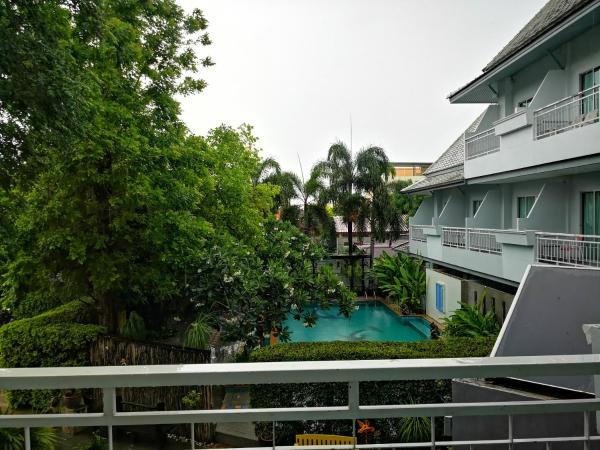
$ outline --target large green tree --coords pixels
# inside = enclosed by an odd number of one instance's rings
[[[180,294],[179,275],[198,251],[211,227],[200,209],[209,196],[214,179],[198,157],[199,149],[186,137],[187,130],[178,118],[180,107],[174,96],[201,91],[206,83],[191,76],[202,65],[212,65],[209,58],[199,61],[192,47],[197,43],[209,44],[206,20],[198,9],[188,16],[173,0],[137,1],[109,0],[43,0],[38,2],[1,0],[0,7],[0,145],[3,149],[0,161],[0,181],[15,217],[15,232],[10,236],[8,261],[3,268],[3,302],[27,314],[85,295],[95,299],[101,323],[115,331],[118,311],[128,303],[171,300]]]

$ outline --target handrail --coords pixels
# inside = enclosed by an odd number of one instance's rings
[[[488,134],[496,129],[493,127],[489,129],[487,129],[485,130],[473,135],[467,137],[466,135],[465,137],[465,141],[469,142],[467,141],[475,140],[480,137],[484,137],[482,136]]]
[[[555,106],[566,101],[572,100],[575,99],[580,98],[582,94],[586,93],[585,92],[600,88],[600,85],[595,85],[585,90],[579,92],[575,94],[571,95],[559,100],[547,105],[541,107],[535,110],[534,109],[534,114],[536,114],[545,109],[554,107]]]
[[[34,414],[0,415],[0,428],[25,428],[25,449],[31,449],[30,428],[50,426],[107,426],[109,450],[113,448],[113,426],[169,424],[190,423],[191,449],[195,448],[194,439],[194,424],[228,422],[278,422],[308,420],[344,420],[411,417],[430,417],[432,422],[431,430],[435,430],[435,417],[456,416],[507,415],[510,424],[513,415],[570,412],[582,412],[587,424],[590,419],[590,412],[600,410],[600,399],[592,398],[579,399],[421,404],[360,405],[360,383],[370,381],[421,380],[460,378],[496,378],[509,377],[594,375],[600,373],[600,354],[529,356],[467,358],[348,361],[321,361],[188,365],[75,367],[69,368],[18,368],[0,369],[0,389],[26,389],[103,388],[103,409],[102,413]],[[326,383],[343,382],[348,385],[348,404],[340,406],[161,411],[121,412],[116,411],[116,388],[158,386],[299,383]],[[566,442],[600,438],[585,436],[521,438],[519,442]],[[436,445],[434,432],[429,443],[376,444],[377,448],[427,447]],[[335,448],[375,448],[371,445],[341,446]],[[517,442],[509,426],[508,442]],[[459,441],[443,441],[448,445],[459,445]],[[482,444],[498,443],[491,440],[480,440]],[[274,441],[273,448],[294,448],[276,446]]]

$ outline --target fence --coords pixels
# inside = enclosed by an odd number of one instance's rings
[[[493,230],[483,229],[468,229],[468,246],[469,250],[483,253],[498,254],[502,254],[502,246],[497,242],[495,233]]]
[[[90,347],[90,359],[93,366],[149,366],[161,364],[206,364],[211,362],[211,352],[207,350],[202,350],[158,343],[142,342],[109,336],[100,336]],[[165,386],[141,388],[133,388],[123,385],[118,391],[118,407],[124,411],[145,410],[145,411],[161,409],[172,410],[181,410],[186,408],[181,399],[193,390],[199,393],[200,406],[204,409],[210,409],[213,405],[213,391],[211,386],[195,384],[191,386]],[[211,424],[202,424],[196,427],[196,434],[201,441],[208,442],[212,440],[215,429]],[[95,389],[94,400],[99,403],[102,398],[101,392]]]
[[[109,449],[113,448],[113,427],[118,426],[149,424],[190,424],[191,449],[195,448],[195,424],[223,422],[278,422],[308,420],[349,420],[377,418],[431,417],[431,438],[428,442],[358,445],[354,448],[432,448],[442,446],[538,443],[581,442],[588,448],[591,441],[600,440],[600,436],[592,436],[590,430],[591,412],[600,410],[600,399],[592,398],[557,400],[499,401],[490,402],[388,405],[361,405],[359,399],[360,382],[465,378],[493,378],[510,377],[594,375],[600,373],[600,354],[584,355],[407,360],[339,361],[324,361],[236,364],[221,364],[56,368],[29,368],[3,369],[0,373],[0,389],[43,389],[98,388],[103,390],[103,409],[101,413],[63,414],[30,414],[0,415],[0,427],[24,428],[26,449],[31,449],[30,429],[36,427],[85,426],[108,427]],[[348,404],[343,406],[214,410],[118,412],[116,408],[116,392],[123,387],[137,387],[290,383],[325,383],[340,382],[348,384]],[[507,416],[508,434],[504,440],[456,441],[436,441],[435,421],[447,416]],[[578,436],[517,438],[512,427],[513,416],[524,414],[552,414],[561,412],[580,413],[584,416],[584,428]],[[278,447],[274,441],[272,448],[291,450],[295,447]],[[354,445],[345,445],[335,449],[351,449]],[[307,450],[320,448],[312,445]]]
[[[565,266],[580,267],[593,267],[600,268],[600,236],[586,235],[578,235],[554,233],[536,233],[536,262]]]
[[[490,129],[465,139],[466,152],[465,154],[466,160],[471,159],[486,155],[498,151],[500,148],[500,137],[495,134],[495,128]]]
[[[457,227],[442,227],[442,245],[448,247],[459,248],[466,249],[466,229]]]
[[[411,225],[413,226],[410,226],[410,240],[416,241],[419,242],[426,242],[426,236],[424,233],[424,226],[415,225]]]
[[[594,86],[575,95],[564,99],[542,108],[534,112],[534,121],[535,139],[541,139],[567,131],[574,128],[598,122],[599,118],[599,96],[600,86]]]

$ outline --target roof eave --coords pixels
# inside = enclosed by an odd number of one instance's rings
[[[426,193],[437,190],[444,189],[465,185],[465,180],[459,180],[461,181],[456,181],[429,186],[421,188],[417,188],[412,190],[407,190],[410,188],[406,188],[400,191],[408,195],[412,195],[422,193]]]
[[[488,86],[493,82],[496,75],[539,47],[550,39],[554,37],[566,28],[570,26],[600,6],[600,0],[597,0],[568,17],[564,21],[560,22],[530,43],[488,70],[463,87],[449,94],[446,98],[452,103],[461,103],[461,97],[463,100],[465,96],[476,89],[483,86]]]

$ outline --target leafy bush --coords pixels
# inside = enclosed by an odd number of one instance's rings
[[[441,340],[412,342],[330,342],[281,344],[256,350],[250,354],[250,362],[351,360],[398,359],[461,357],[480,357],[488,355],[494,344],[494,338],[446,338]],[[312,384],[257,385],[251,388],[251,407],[291,407],[344,406],[348,403],[347,383],[320,383]],[[450,380],[420,380],[416,381],[366,382],[360,384],[360,400],[363,405],[387,404],[430,403],[449,401],[451,396]],[[277,423],[276,438],[278,445],[293,445],[295,434],[310,433],[326,433],[348,435],[353,434],[348,420],[342,421]],[[423,421],[402,421],[398,419],[379,419],[370,421],[375,428],[381,442],[396,442],[418,434],[424,427]],[[266,439],[271,435],[271,424],[259,423],[257,427],[257,435]],[[442,427],[441,420],[436,425]]]
[[[445,326],[444,333],[445,335],[458,337],[463,336],[477,337],[486,336],[494,336],[499,333],[500,327],[495,311],[489,311],[483,314],[483,305],[486,295],[485,290],[479,302],[475,305],[470,305],[466,303],[461,303],[461,309],[455,311],[451,317],[443,319]]]
[[[81,366],[89,364],[88,353],[88,346],[96,337],[104,331],[103,327],[82,322],[92,321],[92,311],[89,305],[81,301],[75,301],[33,317],[17,320],[0,327],[0,367],[40,367]],[[12,407],[21,407],[30,406],[41,412],[46,412],[56,397],[56,391],[9,391],[8,399]]]
[[[400,305],[404,312],[408,313],[421,310],[422,308],[422,300],[425,295],[426,287],[426,279],[422,261],[413,258],[402,253],[391,256],[384,252],[380,257],[375,260],[371,272],[377,283],[378,287],[388,295],[392,301],[394,301]]]
[[[121,335],[128,338],[138,340],[144,340],[147,336],[147,329],[143,317],[139,315],[136,311],[131,311],[121,331]]]
[[[56,448],[57,438],[55,431],[51,428],[30,428],[31,446],[32,449],[41,450],[53,450]],[[25,450],[24,433],[23,429],[5,428],[6,429],[0,428],[0,450]]]
[[[206,349],[209,345],[210,336],[214,319],[210,316],[206,314],[200,314],[193,323],[192,322],[186,331],[183,344],[186,347],[201,349]]]

